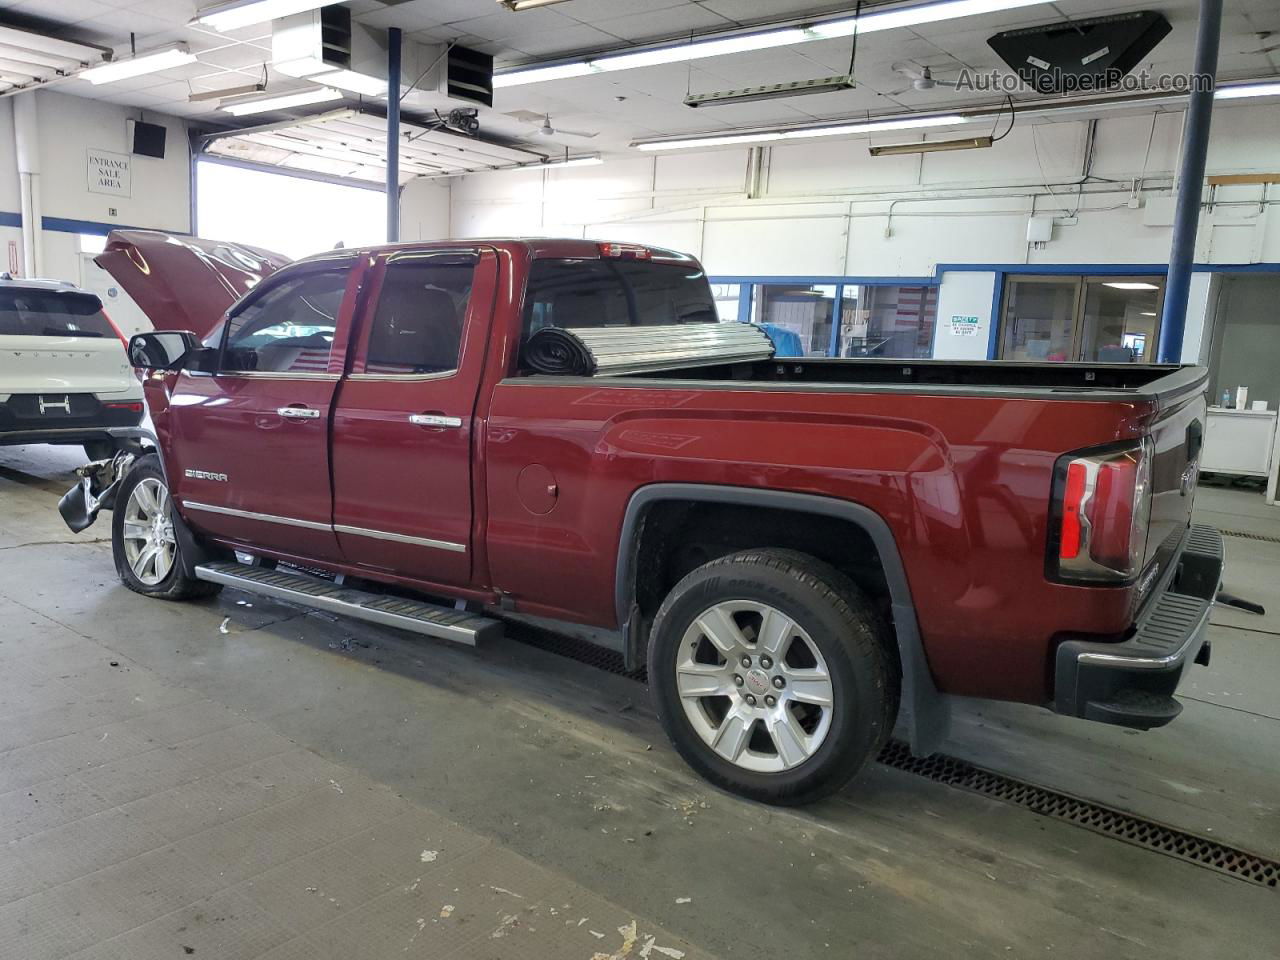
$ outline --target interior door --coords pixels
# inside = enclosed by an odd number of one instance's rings
[[[472,250],[388,253],[377,260],[350,374],[343,382],[334,416],[333,445],[334,525],[348,562],[426,582],[465,587],[470,582],[473,510],[471,481],[473,418],[494,302],[498,273],[497,258],[491,250]]]
[[[359,278],[352,254],[310,263],[272,277],[233,309],[225,325],[218,373],[212,375],[180,374],[164,419],[173,495],[183,504],[185,516],[202,530],[234,541],[307,558],[338,560],[341,556],[332,526],[328,436],[331,407],[345,358],[346,339]]]

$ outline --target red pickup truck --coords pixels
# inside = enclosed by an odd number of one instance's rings
[[[114,236],[101,261],[150,314],[160,332],[134,337],[130,354],[142,373],[155,435],[134,431],[132,451],[82,469],[84,481],[64,498],[63,515],[82,528],[103,504],[113,507],[114,560],[123,583],[139,593],[173,600],[207,594],[227,585],[442,638],[476,643],[520,615],[574,625],[646,669],[658,714],[677,751],[712,783],[770,803],[802,803],[841,787],[882,745],[897,721],[916,752],[931,753],[943,738],[952,695],[1040,703],[1064,715],[1146,729],[1169,722],[1181,709],[1172,694],[1186,668],[1207,661],[1206,623],[1223,568],[1220,534],[1190,521],[1205,414],[1205,373],[1200,367],[772,358],[756,327],[718,321],[707,278],[693,258],[648,247],[569,240],[469,240],[334,251],[284,266],[250,249],[136,232]]]

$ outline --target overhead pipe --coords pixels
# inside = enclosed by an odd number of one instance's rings
[[[40,192],[40,173],[41,169],[36,95],[34,91],[13,98],[13,118],[16,160],[19,173],[23,244],[23,275],[28,278],[41,276],[43,268],[42,233],[42,212]]]
[[[1158,362],[1177,363],[1181,358],[1189,295],[1189,290],[1202,197],[1219,53],[1222,9],[1222,0],[1200,0],[1193,81],[1184,123],[1174,224],[1158,346]]]
[[[386,148],[386,166],[387,242],[397,242],[400,238],[399,148],[400,126],[402,33],[400,28],[388,28],[388,57],[387,66],[388,94]]]

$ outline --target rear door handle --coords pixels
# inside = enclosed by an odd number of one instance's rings
[[[449,416],[441,414],[413,414],[408,417],[410,423],[420,426],[458,428],[462,427],[462,418]]]
[[[283,418],[298,420],[307,420],[318,419],[321,415],[320,411],[312,408],[301,406],[286,406],[277,408],[277,414]]]

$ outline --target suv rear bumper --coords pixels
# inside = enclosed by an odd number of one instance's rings
[[[39,406],[42,396],[32,394],[14,394],[0,399],[0,445],[52,443],[57,444],[75,444],[98,440],[112,440],[111,430],[125,427],[136,427],[144,418],[143,399],[139,396],[110,397],[105,399],[90,393],[57,395],[49,411],[42,413]],[[138,404],[140,409],[132,410],[111,404]]]
[[[1184,673],[1193,662],[1207,663],[1207,638],[1209,617],[1221,580],[1224,563],[1222,536],[1215,528],[1195,524],[1189,531],[1157,593],[1146,605],[1130,638],[1117,643],[1076,640],[1063,641],[1055,655],[1054,712],[1139,729],[1161,726],[1176,718],[1182,707],[1172,696]]]

